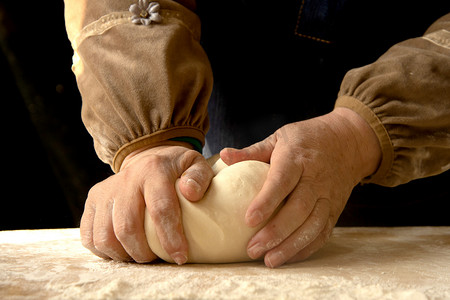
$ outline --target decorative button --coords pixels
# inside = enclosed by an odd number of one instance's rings
[[[162,21],[162,17],[159,13],[160,9],[160,4],[157,2],[150,2],[150,0],[139,0],[137,4],[132,4],[129,9],[132,14],[131,20],[133,24],[142,25],[149,25],[153,22],[158,23]]]

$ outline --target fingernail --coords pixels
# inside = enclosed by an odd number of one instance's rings
[[[185,264],[187,261],[187,256],[181,252],[177,252],[171,255],[171,256],[174,261],[179,265]]]
[[[256,243],[256,244],[252,246],[248,249],[248,253],[249,257],[253,259],[257,259],[259,257],[263,255],[266,250],[264,247],[263,247],[258,243]]]
[[[284,262],[284,256],[282,252],[280,251],[278,251],[276,252],[266,256],[265,261],[266,265],[271,268],[274,268],[279,266],[283,264]]]
[[[187,180],[186,178],[185,184],[187,185],[198,193],[199,192],[201,191],[201,186],[194,180],[190,178],[188,178]]]
[[[250,226],[256,226],[260,224],[263,220],[264,218],[262,213],[258,210],[256,211],[254,211],[247,219],[247,224]]]

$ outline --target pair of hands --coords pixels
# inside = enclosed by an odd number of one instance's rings
[[[247,251],[249,256],[254,259],[264,256],[265,264],[270,267],[276,267],[288,262],[304,260],[323,246],[329,237],[354,187],[361,179],[374,173],[380,161],[381,153],[377,138],[367,123],[353,111],[343,108],[338,108],[329,114],[312,119],[284,126],[266,139],[242,150],[224,149],[220,154],[223,161],[228,164],[251,159],[270,163],[270,168],[266,182],[247,210],[246,219],[247,226],[256,226],[269,218],[283,200],[284,204],[275,216],[249,241]],[[124,162],[121,171],[94,186],[89,193],[80,227],[82,242],[84,246],[100,257],[124,261],[149,262],[157,258],[148,246],[144,230],[144,212],[147,207],[155,223],[158,236],[163,247],[176,263],[183,264],[188,260],[188,245],[183,233],[180,210],[175,190],[175,182],[179,177],[180,190],[189,201],[196,201],[202,198],[213,176],[213,172],[204,158],[186,144],[178,142],[169,142],[146,149],[128,156]]]

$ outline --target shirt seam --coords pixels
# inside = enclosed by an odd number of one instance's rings
[[[332,42],[328,40],[324,39],[309,35],[303,34],[298,32],[299,27],[301,18],[302,18],[303,9],[304,9],[305,0],[302,0],[301,3],[300,7],[296,24],[294,32],[295,35],[305,38],[320,42],[328,44],[331,44]]]

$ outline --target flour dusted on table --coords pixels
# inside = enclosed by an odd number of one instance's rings
[[[308,260],[272,269],[265,267],[263,262],[253,262],[230,264],[187,264],[180,266],[165,263],[139,264],[104,260],[94,255],[80,244],[79,229],[28,230],[22,231],[0,231],[0,299],[75,299],[236,299],[247,300],[297,299],[416,300],[428,299],[433,300],[450,299],[450,227],[417,227],[363,228],[337,227],[328,243]]]
[[[247,244],[251,237],[266,224],[251,228],[245,224],[245,216],[248,206],[256,195],[261,189],[270,166],[266,163],[257,161],[244,161],[228,166],[219,158],[212,167],[215,174],[207,191],[201,200],[197,202],[191,202],[184,197],[179,190],[177,180],[176,189],[179,198],[184,230],[189,246],[188,263],[223,263],[248,261],[252,260],[247,254]],[[166,261],[174,262],[161,246],[152,219],[146,209],[145,222],[145,230],[150,247],[155,254]]]

